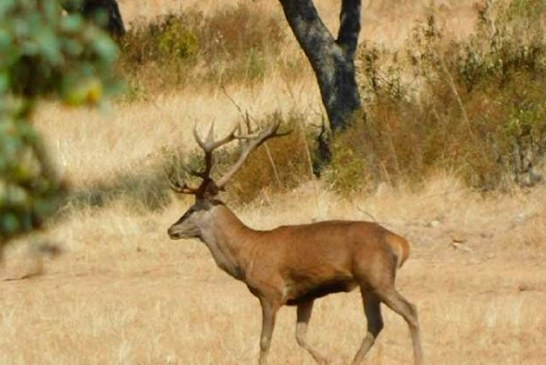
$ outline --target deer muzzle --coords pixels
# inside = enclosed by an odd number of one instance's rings
[[[184,238],[184,236],[180,230],[175,224],[168,229],[168,234],[171,239],[179,239]]]

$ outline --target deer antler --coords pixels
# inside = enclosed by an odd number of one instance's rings
[[[195,171],[190,172],[192,175],[197,176],[203,179],[203,180],[210,179],[210,174],[214,164],[214,159],[212,154],[213,150],[223,145],[228,143],[236,138],[235,133],[238,127],[236,127],[224,138],[218,141],[214,141],[214,123],[211,123],[207,136],[205,141],[202,140],[197,130],[196,126],[194,126],[193,133],[195,139],[198,144],[205,153],[205,169],[199,172]]]
[[[216,184],[219,189],[222,189],[225,185],[235,174],[242,166],[249,156],[252,151],[254,150],[267,140],[272,138],[284,136],[292,132],[290,131],[279,133],[278,131],[280,124],[280,119],[264,130],[253,132],[250,127],[250,125],[247,121],[247,128],[248,134],[244,135],[234,135],[234,139],[240,140],[242,145],[242,151],[238,160],[225,175],[221,177]]]
[[[190,174],[199,177],[203,180],[199,188],[190,188],[187,183],[180,180],[179,176],[173,176],[176,174],[166,172],[167,179],[170,187],[177,193],[199,195],[202,197],[206,192],[210,193],[210,184],[212,181],[214,188],[213,196],[225,186],[225,185],[242,166],[252,151],[258,147],[268,139],[288,135],[291,131],[279,133],[280,121],[277,121],[264,130],[258,131],[253,131],[249,123],[246,123],[246,134],[235,134],[241,132],[240,125],[236,126],[227,136],[222,139],[214,141],[214,123],[211,124],[205,140],[200,137],[196,127],[194,127],[193,132],[194,137],[197,143],[204,152],[205,168],[201,171],[183,168]],[[237,140],[241,141],[242,151],[238,160],[224,176],[215,183],[210,176],[214,163],[213,151],[223,145],[232,141]]]
[[[165,169],[164,171],[166,176],[167,181],[171,189],[177,193],[184,194],[190,194],[195,195],[198,191],[198,189],[189,187],[187,183],[185,181],[181,181],[179,176],[173,176],[175,175],[174,171],[170,173]]]

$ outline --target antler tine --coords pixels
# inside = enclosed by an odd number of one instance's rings
[[[214,164],[214,159],[212,153],[215,149],[227,143],[228,143],[236,138],[235,134],[237,129],[237,126],[224,138],[214,142],[214,121],[211,125],[207,134],[206,141],[203,141],[199,134],[197,130],[197,126],[194,126],[193,132],[195,140],[204,152],[205,167],[203,171],[189,171],[192,175],[200,177],[204,180],[210,178],[210,174]]]
[[[203,141],[199,135],[197,128],[197,124],[195,124],[193,128],[193,132],[194,138],[198,144],[202,149],[206,150],[206,143],[204,142]],[[212,125],[211,127],[213,127],[213,122]]]
[[[207,134],[206,141],[203,141],[199,135],[198,131],[196,126],[194,126],[193,132],[195,140],[198,144],[206,153],[210,153],[215,149],[235,139],[236,139],[235,134],[237,130],[237,125],[231,131],[225,138],[215,141],[213,136],[214,132],[214,123],[212,123]]]
[[[254,132],[252,128],[251,122],[250,120],[250,116],[248,112],[248,110],[245,115],[244,121],[246,126],[247,133],[250,134]]]
[[[214,122],[211,122],[211,124],[207,135],[206,142],[208,144],[210,144],[214,142]]]
[[[277,121],[265,129],[251,134],[234,136],[234,138],[245,141],[246,143],[237,162],[232,167],[222,178],[218,180],[216,184],[218,188],[223,188],[225,184],[229,181],[242,166],[253,150],[254,150],[267,140],[273,138],[284,136],[292,132],[291,130],[283,133],[277,133],[280,126],[280,121]]]
[[[169,173],[165,167],[164,171],[168,184],[171,189],[177,193],[184,194],[191,194],[195,195],[197,193],[198,189],[192,188],[188,186],[186,182],[182,182],[182,185],[179,178],[175,180],[173,176],[175,174],[173,173]]]

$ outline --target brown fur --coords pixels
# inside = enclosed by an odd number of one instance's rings
[[[396,254],[397,260],[397,268],[401,268],[409,256],[410,249],[410,245],[408,241],[404,238],[395,234],[391,234],[386,237],[386,240]]]
[[[199,200],[182,218],[168,230],[172,238],[198,237],[207,245],[219,267],[237,279],[244,281],[250,290],[261,301],[263,318],[260,363],[265,365],[277,310],[284,305],[298,306],[297,341],[321,364],[326,360],[307,344],[305,335],[314,299],[338,292],[347,292],[359,287],[362,293],[368,325],[368,333],[363,342],[360,350],[355,357],[352,364],[360,364],[383,326],[379,303],[383,302],[404,317],[410,328],[414,345],[416,364],[423,365],[416,309],[397,292],[394,285],[396,271],[408,259],[409,245],[407,240],[375,223],[359,221],[326,221],[302,225],[283,226],[267,231],[253,230],[241,222],[226,205]]]

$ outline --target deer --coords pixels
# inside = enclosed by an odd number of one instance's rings
[[[215,141],[213,122],[204,141],[200,136],[195,126],[193,130],[195,140],[204,153],[204,168],[198,170],[183,167],[190,175],[202,179],[199,186],[190,187],[186,179],[166,171],[169,186],[177,193],[193,195],[196,201],[167,231],[171,239],[198,239],[206,245],[218,267],[234,278],[245,283],[249,290],[260,301],[262,316],[259,361],[259,365],[266,365],[278,310],[283,306],[297,306],[296,342],[311,355],[318,364],[328,364],[327,359],[308,343],[306,335],[315,299],[337,292],[349,292],[356,288],[360,289],[368,329],[352,362],[353,365],[361,364],[384,326],[381,311],[381,302],[402,317],[409,327],[413,348],[415,365],[424,365],[417,309],[400,294],[395,287],[395,278],[397,271],[409,257],[409,244],[406,239],[373,222],[344,220],[330,220],[298,225],[287,225],[268,230],[256,230],[245,225],[219,197],[226,185],[243,165],[251,153],[267,140],[285,135],[290,132],[279,132],[280,122],[276,122],[256,130],[249,128],[243,133],[240,127],[236,127],[224,138]],[[238,159],[219,180],[210,176],[214,165],[213,151],[235,140],[240,142],[240,154]]]

